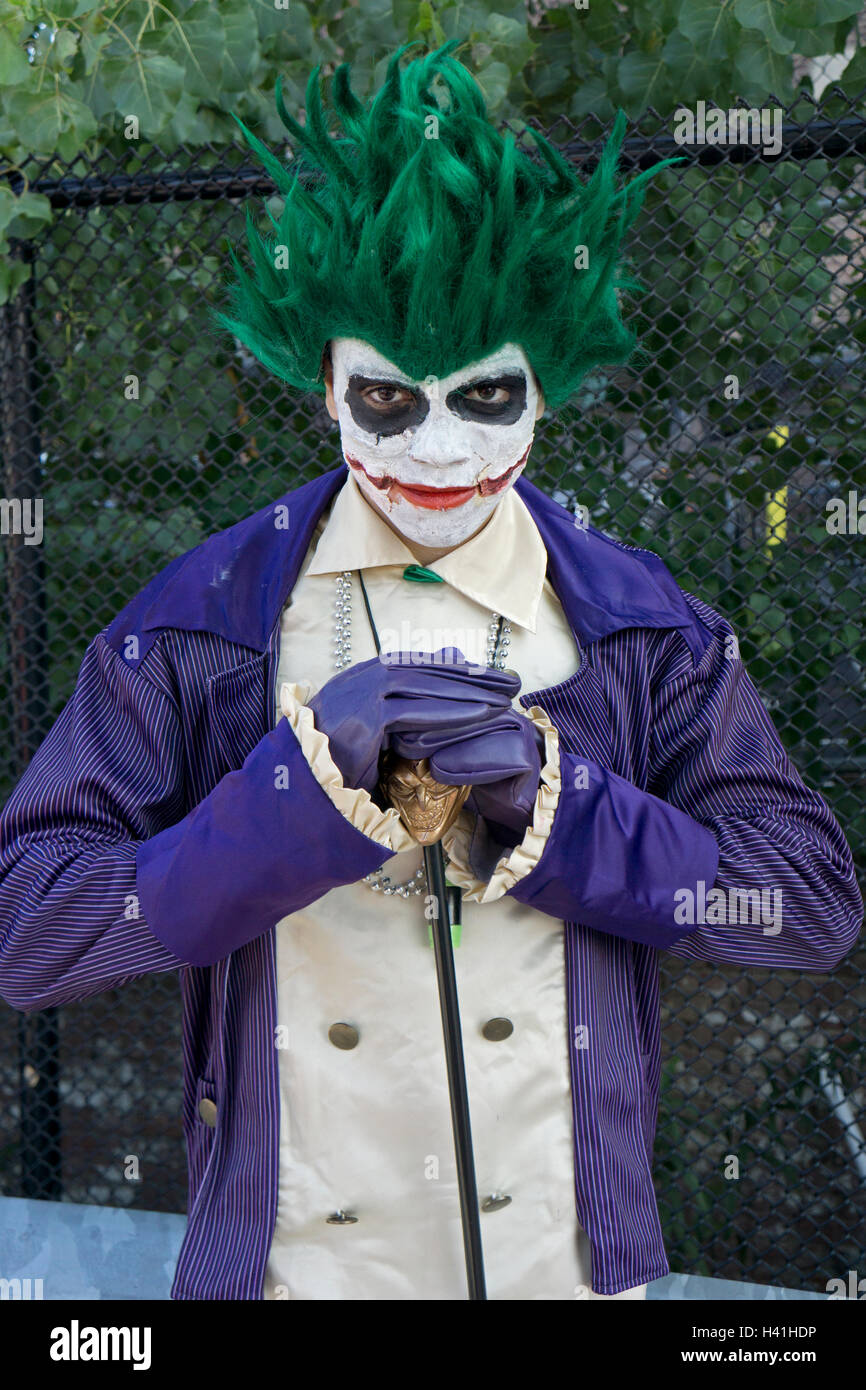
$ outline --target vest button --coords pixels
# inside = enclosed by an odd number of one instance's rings
[[[498,1193],[492,1193],[483,1200],[481,1204],[482,1211],[492,1211],[500,1209],[511,1203],[513,1198],[509,1195]]]
[[[208,1098],[203,1098],[199,1101],[198,1110],[199,1116],[204,1123],[210,1127],[215,1127],[217,1119],[217,1107],[214,1101]]]
[[[359,1040],[359,1030],[352,1025],[344,1022],[336,1022],[328,1030],[328,1038],[334,1046],[342,1050],[349,1050],[354,1048]]]
[[[493,1041],[502,1041],[511,1035],[514,1029],[514,1025],[508,1018],[497,1017],[489,1020],[483,1025],[481,1032],[486,1039]]]

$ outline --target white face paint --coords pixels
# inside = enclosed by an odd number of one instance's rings
[[[534,432],[538,393],[529,361],[519,346],[510,344],[446,377],[414,381],[367,343],[356,339],[336,338],[331,341],[333,386],[344,457],[366,497],[408,541],[430,548],[450,548],[461,544],[482,526],[525,467]]]

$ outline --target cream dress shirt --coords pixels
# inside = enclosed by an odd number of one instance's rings
[[[277,1219],[265,1276],[264,1299],[335,1300],[462,1300],[468,1296],[435,964],[421,897],[386,897],[359,883],[336,889],[277,923],[278,1051],[281,1110]],[[509,1195],[511,1202],[480,1213],[488,1299],[505,1300],[593,1299],[589,1244],[576,1219],[572,1107],[562,922],[503,896],[538,861],[559,796],[557,733],[537,706],[527,712],[544,734],[546,755],[532,823],[521,845],[500,860],[488,884],[476,879],[467,865],[466,846],[473,819],[467,810],[445,839],[450,879],[464,888],[463,934],[455,955],[479,1201]],[[346,787],[305,702],[334,675],[335,576],[361,568],[383,651],[459,647],[468,658],[486,665],[486,641],[494,610],[513,624],[507,664],[520,674],[524,694],[563,681],[577,669],[580,653],[546,573],[546,551],[528,509],[511,489],[480,534],[429,566],[446,582],[421,584],[402,578],[416,557],[368,504],[350,475],[315,532],[296,585],[283,611],[275,695],[326,795],[364,833],[396,851],[383,870],[394,883],[408,881],[422,862],[421,852],[392,809],[382,813],[365,791]],[[358,663],[377,654],[356,577],[353,573],[351,660]],[[344,1051],[328,1040],[334,1022],[350,1023],[360,1033],[356,1046]],[[487,1020],[501,1016],[514,1024],[509,1038],[491,1042],[480,1031]],[[329,1225],[327,1218],[338,1210],[356,1221]],[[645,1284],[613,1298],[643,1298]]]

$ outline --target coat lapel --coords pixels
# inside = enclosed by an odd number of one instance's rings
[[[679,628],[697,661],[702,656],[712,636],[693,612],[664,562],[651,552],[624,545],[592,527],[578,525],[574,516],[523,477],[519,479],[514,488],[530,511],[548,553],[548,576],[573,631],[586,646],[616,631],[631,628]]]
[[[262,653],[266,648],[282,608],[295,583],[318,519],[344,480],[348,471],[345,465],[311,481],[229,529],[212,536],[166,569],[140,624],[143,634],[165,628],[206,631]]]

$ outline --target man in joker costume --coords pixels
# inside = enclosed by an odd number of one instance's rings
[[[428,758],[437,781],[474,788],[444,843],[450,880],[464,890],[462,934],[455,951],[489,1298],[636,1297],[667,1269],[651,1175],[659,1074],[658,951],[755,968],[831,970],[855,942],[863,910],[845,837],[822,798],[801,783],[741,665],[728,621],[677,587],[662,561],[583,526],[521,477],[542,408],[566,402],[591,366],[625,359],[633,343],[618,317],[616,260],[646,177],[617,189],[612,144],[587,184],[541,139],[536,163],[488,123],[479,88],[448,48],[421,59],[395,55],[381,91],[364,107],[339,68],[331,93],[341,139],[332,140],[313,74],[303,129],[279,106],[300,157],[291,172],[250,136],[286,200],[270,240],[249,227],[251,266],[238,269],[226,325],[283,381],[325,394],[346,462],[172,562],[88,646],[74,694],[4,810],[0,867],[0,989],[21,1010],[60,1005],[149,972],[179,970],[183,992],[184,1124],[190,1163],[189,1222],[172,1290],[175,1299],[463,1299],[465,1275],[442,1035],[417,845],[377,788],[381,752]],[[770,926],[730,906],[769,886],[782,892],[783,920]]]

